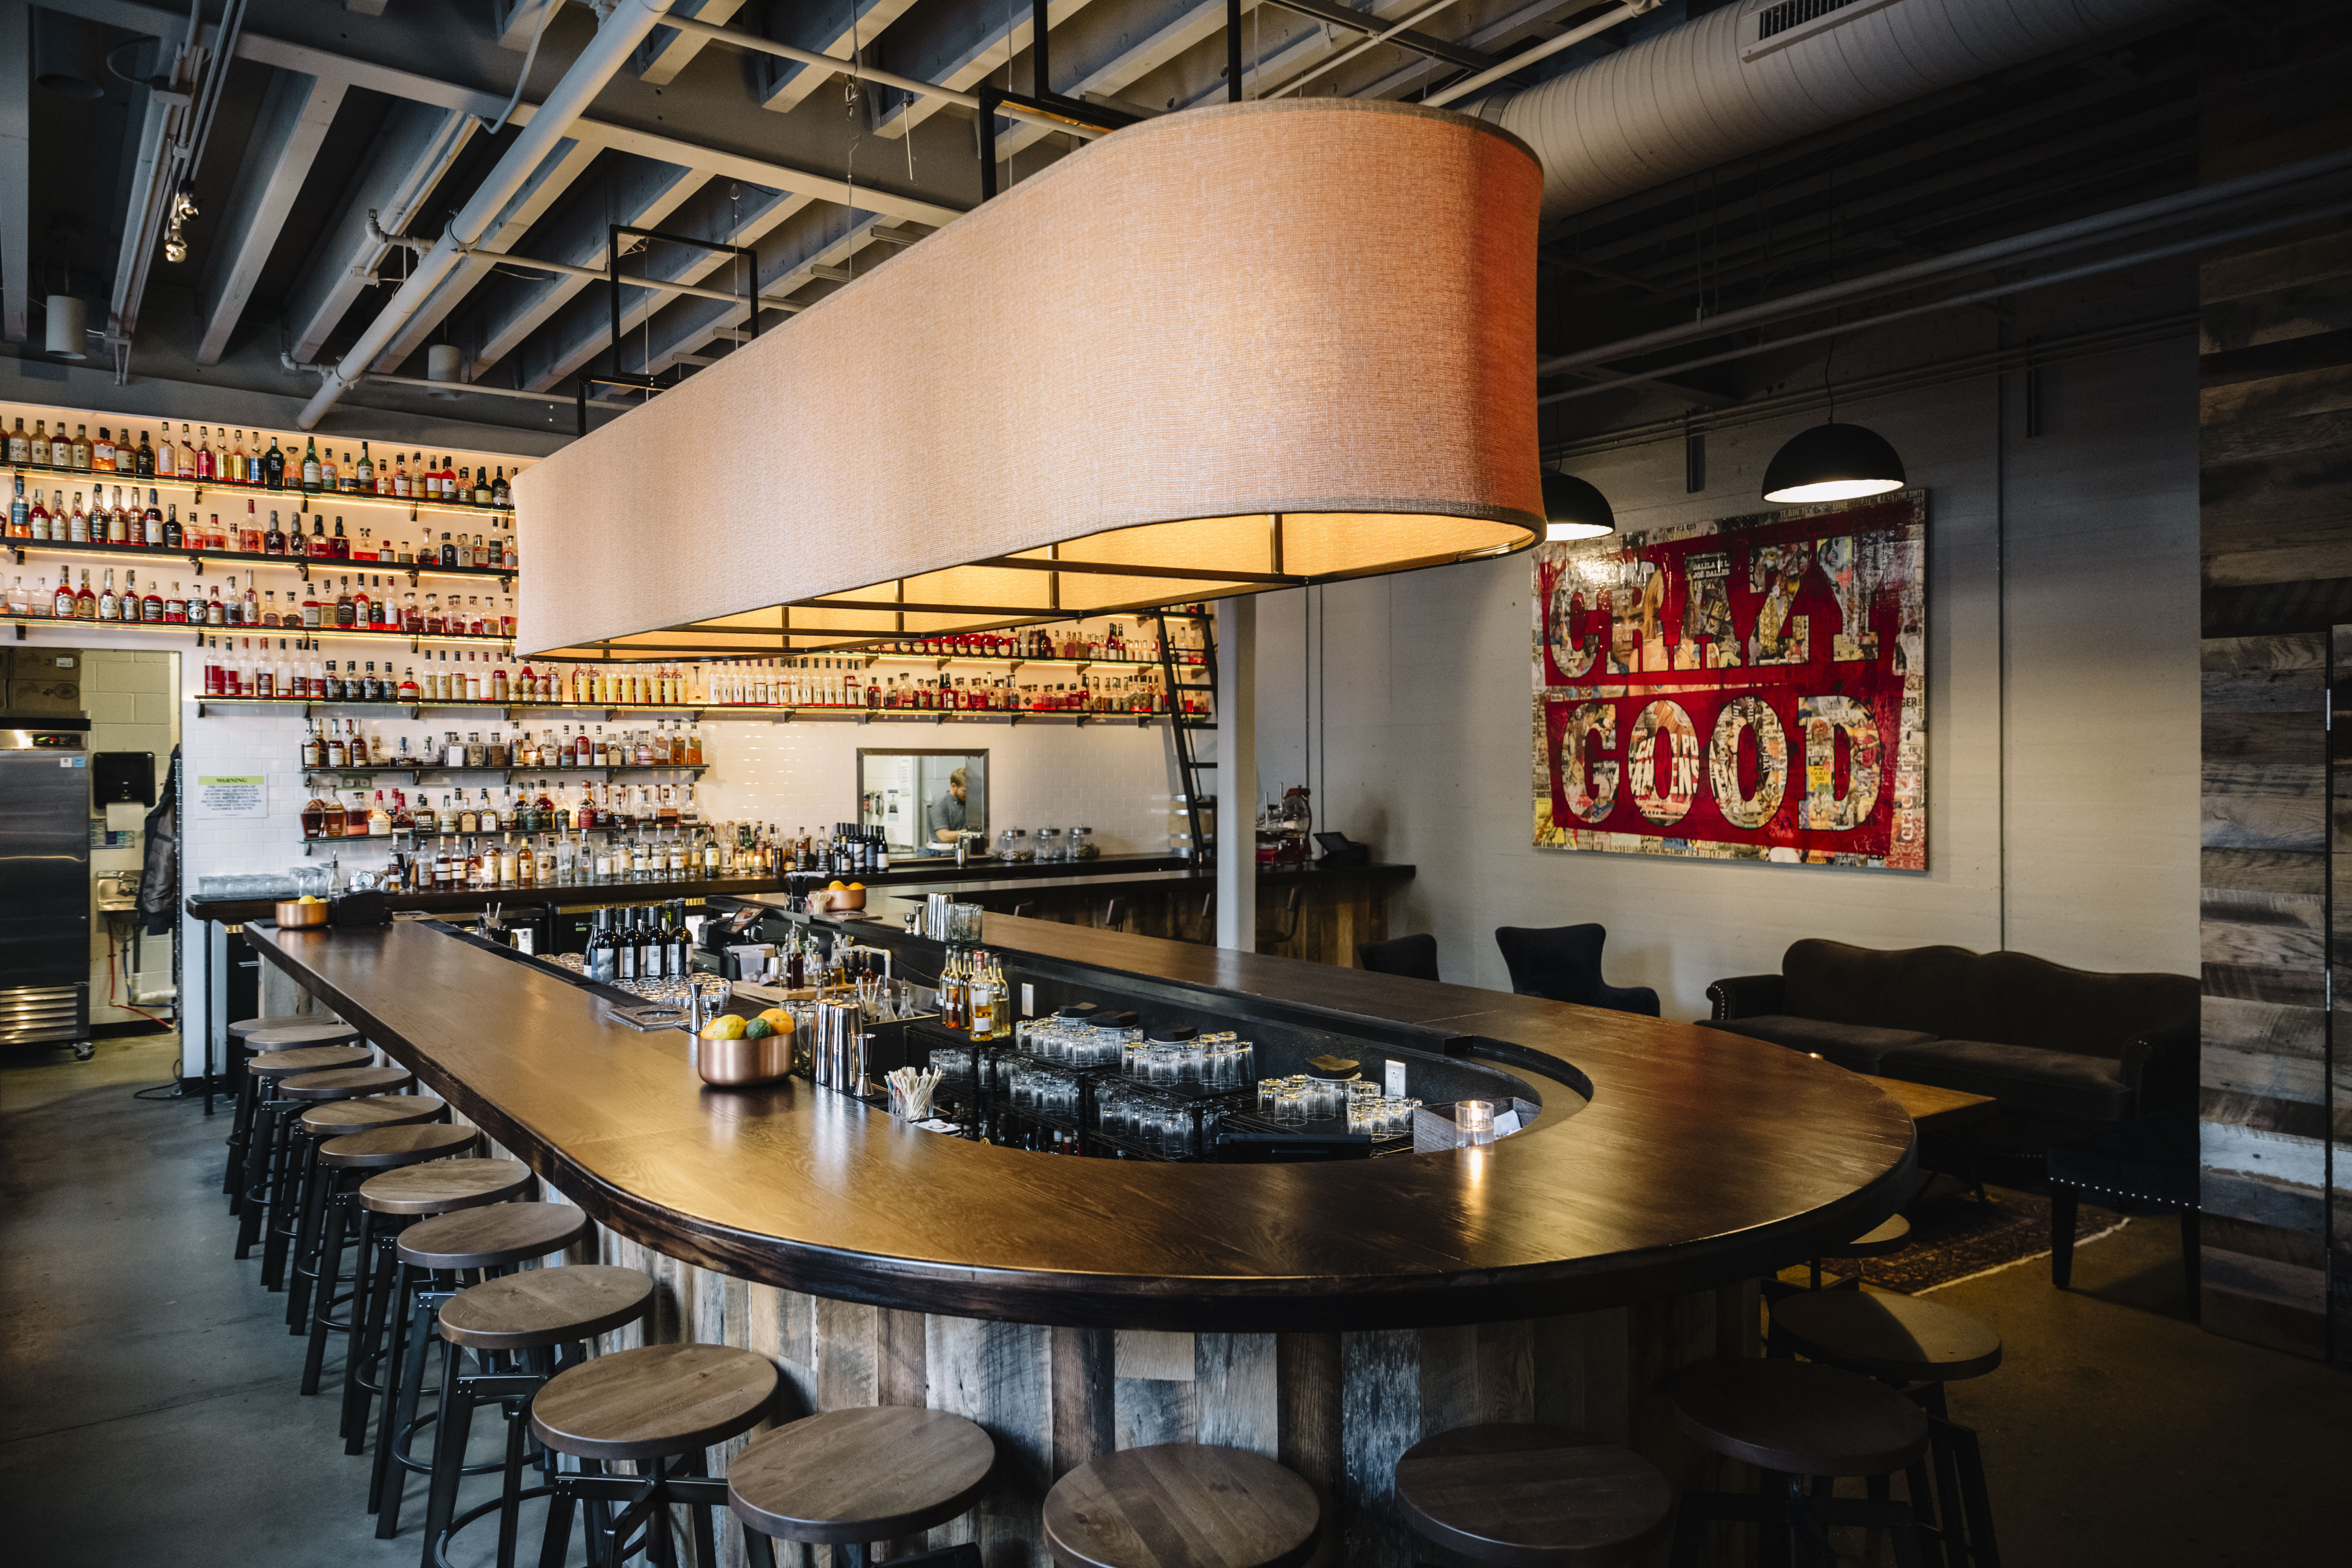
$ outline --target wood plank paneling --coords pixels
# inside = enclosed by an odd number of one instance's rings
[[[2204,591],[2200,948],[2205,994],[2200,1079],[2204,1322],[2209,1330],[2315,1355],[2352,1350],[2352,1316],[2339,1308],[2334,1345],[2329,1342],[2329,1276],[2343,1299],[2352,1256],[2329,1248],[2328,1163],[2348,1131],[2334,1115],[2329,973],[2346,942],[2330,927],[2352,866],[2352,748],[2327,731],[2327,683],[2352,670],[2352,225],[2335,221],[2208,257],[2200,262],[2200,550]],[[2339,9],[2305,13],[2271,48],[2216,30],[2200,82],[2200,175],[2210,184],[2352,145],[2352,102],[2341,90],[2352,60],[2352,31]]]

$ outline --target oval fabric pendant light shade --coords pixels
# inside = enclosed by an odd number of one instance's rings
[[[1614,510],[1601,491],[1587,480],[1553,469],[1545,469],[1542,478],[1543,497],[1547,520],[1547,542],[1565,542],[1604,536],[1615,532]]]
[[[1535,403],[1536,247],[1541,171],[1524,143],[1475,118],[1395,102],[1318,98],[1217,106],[1150,119],[1087,145],[523,473],[514,486],[520,548],[541,564],[519,584],[519,646],[532,655],[738,657],[832,648],[1118,613],[1506,553],[1536,544],[1545,531]],[[719,507],[700,507],[680,477],[724,470],[752,453],[759,478]]]
[[[1904,488],[1907,479],[1900,458],[1887,440],[1864,426],[1832,422],[1803,430],[1782,446],[1767,468],[1761,491],[1765,500],[1784,503],[1827,502],[1862,498]]]

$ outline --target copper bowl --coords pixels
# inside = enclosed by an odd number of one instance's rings
[[[323,901],[306,905],[298,901],[278,901],[275,907],[275,922],[280,929],[292,928],[320,927],[328,924],[331,905]]]
[[[793,1033],[782,1032],[754,1038],[717,1039],[698,1037],[695,1038],[695,1060],[698,1072],[707,1084],[716,1087],[745,1087],[771,1082],[787,1077],[792,1064]]]

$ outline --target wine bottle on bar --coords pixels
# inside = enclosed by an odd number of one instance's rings
[[[610,910],[601,910],[594,912],[585,954],[585,969],[589,979],[609,984],[617,977],[616,945],[611,931]]]

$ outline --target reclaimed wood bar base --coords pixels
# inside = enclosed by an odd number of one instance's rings
[[[1758,1354],[1759,1297],[1756,1281],[1591,1312],[1487,1323],[1351,1332],[1213,1333],[1051,1326],[899,1310],[779,1289],[686,1263],[600,1226],[565,1258],[642,1269],[656,1280],[656,1308],[647,1321],[604,1338],[600,1352],[665,1342],[721,1343],[753,1350],[777,1362],[788,1389],[763,1431],[810,1413],[874,1405],[925,1406],[969,1416],[997,1438],[1000,1464],[988,1495],[971,1513],[885,1555],[976,1542],[991,1568],[1049,1568],[1040,1510],[1052,1482],[1076,1466],[1117,1449],[1189,1440],[1244,1448],[1277,1459],[1313,1484],[1325,1506],[1325,1531],[1315,1563],[1411,1568],[1417,1542],[1396,1509],[1391,1482],[1396,1459],[1423,1436],[1476,1423],[1540,1421],[1633,1447],[1680,1485],[1711,1489],[1741,1484],[1726,1465],[1680,1440],[1663,1394],[1675,1372],[1698,1360]],[[722,1536],[722,1562],[740,1568],[740,1542]]]

